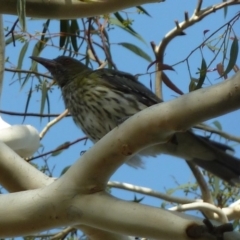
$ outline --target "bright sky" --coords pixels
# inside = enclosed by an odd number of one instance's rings
[[[145,51],[154,59],[150,44],[151,40],[158,44],[167,32],[175,27],[174,20],[181,22],[184,18],[184,12],[188,10],[190,17],[197,1],[184,0],[180,1],[169,0],[164,3],[159,3],[144,5],[143,7],[151,14],[151,18],[144,15],[129,14],[130,17],[135,18],[132,27],[145,39],[146,45],[135,38],[119,30],[109,32],[110,38],[112,43],[117,43],[112,48],[113,59],[120,70],[134,74],[146,72],[147,67],[149,63],[121,47],[117,45],[118,42],[129,42],[135,44],[140,47]],[[124,165],[112,176],[111,180],[116,181],[129,183],[151,188],[155,190],[163,192],[168,188],[175,188],[177,183],[182,184],[195,181],[193,176],[183,160],[163,155],[155,159],[145,159],[145,169],[136,170]],[[216,30],[235,15],[240,9],[235,6],[228,9],[228,16],[224,19],[222,10],[205,18],[202,22],[195,25],[185,31],[187,35],[179,37],[172,41],[165,52],[165,63],[171,65],[183,59],[196,47],[204,40],[203,30],[209,30],[209,34]],[[28,83],[20,91],[20,85],[18,81],[18,75],[13,76],[12,73],[5,72],[4,86],[1,105],[3,110],[20,112],[24,112],[28,92],[32,81],[33,87],[37,80],[30,78]],[[44,152],[54,149],[66,141],[72,141],[85,135],[76,127],[70,118],[66,118],[51,129],[43,139]],[[76,144],[56,157],[52,157],[48,161],[50,168],[55,167],[54,172],[54,176],[58,176],[64,167],[68,166],[78,159],[81,151],[86,150],[92,145],[89,141],[85,147],[83,142]],[[176,72],[166,72],[172,81],[184,92],[188,93],[189,77],[186,64],[182,64],[175,67]],[[221,122],[223,130],[239,136],[240,134],[239,121],[240,117],[239,111],[217,119]],[[59,89],[55,86],[53,91],[50,95],[51,107],[51,113],[61,113],[64,109],[63,103]],[[18,40],[15,47],[11,45],[7,46],[6,51],[6,56],[13,65],[16,66],[19,54],[22,45]],[[43,21],[37,20],[29,20],[27,27],[28,32],[33,34],[42,31],[42,27]],[[40,109],[41,93],[34,93],[28,111],[39,113]],[[199,50],[191,58],[190,64],[193,76],[197,77],[196,73],[201,64],[201,60]],[[23,124],[30,124],[41,131],[47,122],[47,118],[41,121],[37,118],[27,117]],[[56,48],[52,47],[48,47],[41,54],[42,57],[53,58],[63,53]],[[28,69],[30,65],[30,60],[27,56],[31,56],[33,47],[36,41],[32,40],[26,54],[23,69]],[[23,118],[7,115],[3,115],[3,119],[11,124],[22,124]],[[134,194],[124,191],[111,190],[117,196],[129,200],[133,200]],[[178,95],[165,87],[164,90],[164,101],[169,100],[174,98]],[[146,196],[143,202],[154,206],[159,206],[161,201]],[[221,81],[216,73],[211,73],[208,75],[211,82],[206,82],[207,85],[214,84]],[[13,22],[16,20],[16,16],[5,16],[4,21],[5,27],[11,27]],[[51,21],[50,30],[53,34],[59,32],[59,23],[56,21]],[[150,76],[148,75],[139,79],[149,87]],[[205,59],[210,59],[213,55],[207,48],[204,52]],[[46,74],[46,69],[39,66],[39,71]],[[207,0],[207,4],[217,3],[217,1]],[[236,35],[240,35],[239,28],[236,27]],[[55,38],[55,43],[58,47],[59,38]],[[130,9],[125,12],[133,13],[134,9]],[[177,191],[176,196],[182,195],[181,191]],[[240,156],[239,146],[236,154]],[[137,194],[138,199],[143,195]],[[220,31],[216,37],[224,32]],[[12,66],[7,63],[7,67]]]

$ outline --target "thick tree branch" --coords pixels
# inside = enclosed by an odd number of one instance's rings
[[[5,217],[0,219],[0,232],[2,237],[13,235],[23,235],[61,226],[81,224],[117,233],[135,236],[139,235],[152,238],[177,239],[187,239],[186,230],[193,225],[200,228],[201,223],[195,218],[190,219],[187,215],[170,212],[134,203],[126,202],[112,197],[104,192],[108,179],[117,168],[134,153],[149,145],[166,141],[176,131],[182,131],[197,123],[235,110],[240,108],[240,71],[232,78],[214,86],[192,92],[177,99],[151,107],[135,115],[116,128],[104,137],[87,152],[60,178],[45,188],[4,195],[0,197],[0,214]],[[198,239],[212,239],[202,234]],[[3,158],[9,160],[9,156]]]
[[[49,184],[55,181],[51,178],[50,178],[28,163],[12,150],[7,146],[4,143],[0,142],[0,184],[10,192],[22,191],[26,190],[40,188]]]
[[[147,3],[162,2],[158,0],[131,0],[133,1],[125,0],[73,0],[69,1],[61,0],[26,0],[26,13],[28,17],[34,17],[48,19],[72,19],[77,18],[88,17],[105,14],[121,10],[123,9],[140,5]],[[1,0],[1,4],[0,13],[8,14],[17,15],[17,8],[15,0]]]
[[[137,240],[135,239],[137,238],[124,235],[116,234],[118,233],[110,232],[106,231],[91,227],[84,225],[79,225],[81,226],[77,226],[77,228],[84,232],[88,237],[91,240],[102,240],[100,239],[107,240]]]
[[[36,152],[40,145],[40,141],[38,131],[33,127],[29,125],[12,125],[14,126],[10,126],[3,129],[1,129],[0,140],[10,147],[13,150],[21,156],[25,158],[31,156]]]

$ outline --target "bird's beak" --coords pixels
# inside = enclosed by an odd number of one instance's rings
[[[49,70],[49,71],[57,66],[57,62],[53,60],[39,57],[31,56],[30,58],[35,61],[41,64]]]

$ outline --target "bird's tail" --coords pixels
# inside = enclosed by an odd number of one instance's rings
[[[199,166],[233,185],[240,185],[240,160],[232,155],[227,153],[228,152],[226,151],[231,150],[225,146],[227,145],[222,145],[206,138],[201,140],[210,148],[214,151],[216,158],[212,161],[205,161],[198,158],[194,158],[193,161],[195,163]]]
[[[215,142],[206,138],[196,135],[190,131],[182,133],[176,133],[173,139],[167,143],[163,144],[158,144],[146,149],[141,152],[142,155],[156,155],[162,153],[171,155],[176,156],[195,163],[199,166],[215,175],[233,185],[240,184],[240,160],[232,155],[227,153],[227,150],[233,150],[226,145],[219,143]]]

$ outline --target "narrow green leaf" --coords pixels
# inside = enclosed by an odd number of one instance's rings
[[[233,68],[236,63],[238,55],[239,48],[238,44],[238,40],[236,36],[233,41],[231,46],[230,53],[229,61],[228,65],[226,69],[222,75],[223,76],[228,74]]]
[[[23,30],[25,33],[26,29],[26,0],[17,0],[17,12],[19,19],[20,24],[22,28],[22,32]]]
[[[43,28],[42,32],[41,36],[42,34],[41,38],[41,41],[44,41],[45,37],[45,34],[48,29],[50,23],[50,19],[49,18],[46,22],[46,23],[43,24]]]
[[[115,12],[114,14],[117,19],[122,23],[124,22],[124,20],[122,16],[121,16],[119,12]]]
[[[69,147],[70,141],[69,143],[68,141],[64,143],[57,147],[53,153],[52,152],[51,156],[56,156],[60,154],[61,152]]]
[[[189,92],[191,92],[195,90],[196,88],[196,81],[197,83],[198,79],[191,78],[191,80],[189,86]]]
[[[220,122],[216,120],[211,123],[219,130],[222,130],[222,126]]]
[[[50,38],[44,38],[44,40],[42,41],[38,41],[35,45],[33,49],[32,56],[39,56],[41,52],[44,48],[45,47],[47,42]],[[21,90],[27,82],[29,78],[32,75],[28,73],[25,78],[23,82],[22,81]],[[30,70],[35,71],[37,71],[37,62],[33,61],[32,62],[32,66],[31,64]],[[38,77],[37,74],[36,77]]]
[[[71,166],[66,166],[62,171],[60,174],[61,177]],[[53,155],[52,154],[52,156],[53,156]]]
[[[75,34],[79,35],[80,28],[79,27],[77,20],[73,19],[72,21],[71,19],[70,31],[71,33],[75,33]]]
[[[217,198],[218,195],[220,190],[220,179],[218,177],[214,176],[213,177],[212,181],[213,180],[212,186],[213,185],[214,186],[214,190],[213,197],[216,198]]]
[[[27,73],[25,78],[21,85],[21,89],[24,87],[31,75],[30,73]]]
[[[196,90],[201,88],[203,84],[206,77],[207,67],[207,66],[206,62],[204,58],[202,58],[202,60],[200,72],[200,77],[199,77],[197,85],[195,89]]]
[[[77,21],[78,20],[73,20],[72,19],[70,28],[71,36],[71,41],[73,48],[75,52],[78,52],[77,40],[77,36],[76,36],[79,31],[79,27]]]
[[[64,34],[67,33],[69,32],[69,20],[60,20],[60,34],[59,47],[62,48],[65,44],[66,39],[69,38]]]
[[[35,45],[33,49],[32,56],[39,56],[41,52],[44,48],[45,47],[47,42],[50,38],[45,38],[41,41],[38,41]],[[37,62],[33,61],[32,63],[31,70],[35,71],[36,70]]]
[[[152,16],[141,6],[136,6],[137,9],[141,12],[150,17]]]
[[[29,42],[26,42],[23,46],[21,50],[18,58],[18,62],[17,69],[21,69],[22,67],[22,63],[25,55],[28,48]],[[18,75],[19,79],[21,79],[21,72],[19,72]]]
[[[129,28],[125,27],[118,19],[114,18],[110,18],[109,21],[110,24],[115,25],[119,27],[130,34],[135,37],[141,41],[146,44],[145,40],[137,33],[134,31],[129,30]]]
[[[129,25],[130,23],[125,20],[120,14],[119,12],[115,12],[114,14],[117,19],[123,26],[127,28],[131,31],[136,33]]]
[[[136,33],[136,31],[130,26],[131,22],[130,20],[126,20],[118,13],[120,12],[115,12],[114,14],[116,18],[122,25],[122,26],[126,28],[133,33],[137,34]]]
[[[196,188],[197,186],[197,184],[195,183],[188,183],[180,185],[179,184],[176,188],[168,189],[167,189],[166,193],[167,195],[171,195],[175,192],[179,190],[187,190],[191,188]]]
[[[226,18],[228,10],[228,6],[225,6],[224,9],[224,18]],[[223,2],[226,2],[228,0],[223,0]]]
[[[42,92],[41,101],[40,110],[40,114],[43,114],[46,100],[47,96],[48,89],[47,87],[47,83],[48,82],[44,81],[42,83],[42,90],[41,88]]]
[[[48,114],[52,113],[51,112],[50,107],[50,101],[48,91],[46,97],[47,106]],[[48,117],[48,121],[50,121],[50,117]]]
[[[21,89],[19,90],[23,89],[23,88],[28,81],[29,77],[30,79],[31,74],[29,73],[27,73],[27,74],[21,85]],[[41,80],[40,76],[36,75],[35,76],[38,80],[39,78],[39,82],[41,82]],[[31,68],[30,69],[31,71]]]
[[[38,41],[35,45],[33,49],[32,56],[39,56],[41,52],[44,48],[46,45],[46,44],[50,38],[44,38],[43,41]]]
[[[13,40],[12,36],[10,37],[5,41],[5,45],[7,45],[13,42]],[[23,36],[21,35],[14,35],[14,40],[17,40],[23,38]]]
[[[120,45],[126,48],[134,53],[139,56],[150,62],[152,62],[151,58],[148,54],[138,47],[137,46],[130,43],[122,42],[123,43],[118,43],[118,45]]]
[[[26,117],[25,115],[27,112],[30,101],[32,94],[32,85],[31,85],[28,95],[25,107],[24,113],[25,113],[23,118],[23,122],[21,123],[23,123]]]
[[[224,18],[226,18],[228,10],[228,6],[225,6],[224,9]]]
[[[69,42],[70,44],[70,39],[71,38],[67,37],[65,45],[64,50],[62,55],[65,55],[66,51],[67,53]],[[71,51],[68,52],[71,54]],[[71,47],[71,46],[70,45],[70,47]]]

